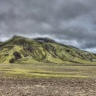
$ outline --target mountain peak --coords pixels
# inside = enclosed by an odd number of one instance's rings
[[[11,38],[22,38],[22,36],[15,35]]]
[[[43,38],[39,37],[40,38],[35,38],[36,41],[43,42],[48,42],[55,43],[56,41],[52,39],[45,37],[47,38]]]

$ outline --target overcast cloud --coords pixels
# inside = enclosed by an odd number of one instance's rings
[[[54,39],[59,42],[66,44],[75,46],[79,48],[87,50],[96,53],[96,0],[0,0],[0,41],[2,41],[6,40],[10,38],[14,35],[19,35],[26,36],[31,38],[38,37],[49,37]]]

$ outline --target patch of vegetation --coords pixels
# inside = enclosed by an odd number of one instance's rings
[[[43,64],[22,64],[24,65],[20,64],[14,64],[0,65],[0,77],[3,78],[27,78],[27,79],[30,78],[96,78],[96,66],[87,66],[85,67],[81,65],[79,66],[67,66],[56,64],[45,64],[41,63]]]

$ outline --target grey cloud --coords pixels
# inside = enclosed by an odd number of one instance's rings
[[[45,37],[49,37],[54,39],[65,44],[72,45],[81,48],[91,50],[96,47],[96,10],[95,12],[96,6],[96,0],[0,0],[0,40],[5,40],[13,36],[14,35],[20,35],[30,37],[36,37],[40,36]]]

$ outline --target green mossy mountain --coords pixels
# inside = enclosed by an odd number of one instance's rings
[[[0,44],[2,43],[1,41]]]
[[[13,63],[22,64],[41,63],[39,62],[48,63],[67,63],[65,64],[70,63],[70,64],[72,63],[76,63],[78,64],[83,63],[81,64],[86,63],[95,63],[96,59],[96,54],[95,54],[81,50],[77,48],[71,46],[65,45],[58,43],[55,41],[51,39],[47,38],[39,38],[31,39],[19,36],[15,36],[10,39],[4,42],[0,43],[0,63],[3,64]]]

